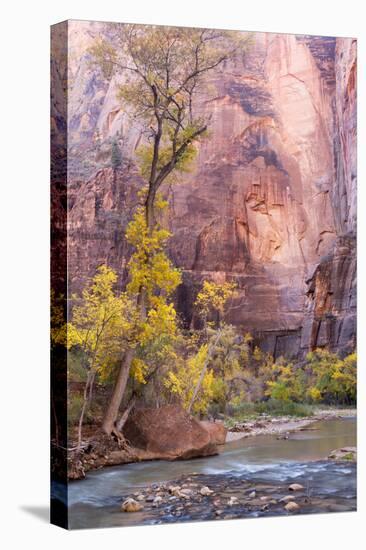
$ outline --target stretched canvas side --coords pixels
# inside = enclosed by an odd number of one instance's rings
[[[68,446],[67,425],[67,349],[64,336],[67,317],[67,191],[67,150],[68,136],[67,131],[68,65],[68,21],[51,26],[51,64],[50,68],[51,90],[51,166],[51,314],[51,409],[50,413],[51,423],[51,523],[68,528],[68,509],[67,486],[68,481],[67,450]]]

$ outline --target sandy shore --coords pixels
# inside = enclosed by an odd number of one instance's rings
[[[319,409],[313,416],[297,418],[287,416],[281,417],[260,416],[256,419],[251,421],[239,422],[227,432],[226,443],[247,437],[270,434],[285,435],[292,432],[307,429],[317,429],[311,425],[321,420],[330,420],[339,418],[352,417],[356,416],[356,409],[349,409],[323,410]]]

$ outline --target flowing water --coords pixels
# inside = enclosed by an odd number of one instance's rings
[[[284,483],[296,481],[315,488],[319,498],[330,496],[336,498],[339,506],[328,511],[354,509],[356,496],[356,469],[354,463],[337,463],[324,460],[333,449],[356,445],[356,418],[350,418],[316,422],[310,430],[291,433],[289,440],[278,440],[274,435],[267,435],[245,438],[226,444],[217,456],[181,461],[151,461],[106,468],[98,471],[89,472],[85,480],[70,482],[68,496],[70,528],[101,527],[135,524],[137,514],[125,514],[118,512],[122,495],[133,494],[139,487],[171,480],[194,473],[206,475],[212,484],[217,479],[243,479],[255,483]],[[145,523],[157,523],[150,518]],[[350,503],[348,507],[344,503]]]

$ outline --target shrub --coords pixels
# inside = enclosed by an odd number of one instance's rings
[[[299,416],[297,417],[311,416],[313,413],[312,408],[308,405],[292,402],[294,401],[285,401],[278,399],[274,399],[272,398],[265,402],[257,403],[255,409],[257,413],[264,413],[269,414],[275,416]]]
[[[116,140],[115,139],[112,143],[111,154],[111,162],[112,168],[116,170],[117,169],[121,166],[122,162],[122,158],[121,151],[118,144]]]
[[[356,403],[357,369],[357,354],[353,353],[349,355],[342,360],[336,354],[324,349],[317,349],[306,356],[307,361],[304,367],[308,380],[308,384],[307,395],[310,400],[330,404],[344,404],[348,405]]]

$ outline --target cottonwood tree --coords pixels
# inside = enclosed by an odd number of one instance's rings
[[[225,307],[229,301],[234,297],[237,285],[233,282],[225,282],[221,284],[209,281],[204,281],[202,289],[198,294],[195,303],[200,315],[204,320],[204,327],[207,342],[203,346],[205,353],[199,376],[193,389],[190,402],[187,409],[190,413],[198,396],[214,353],[221,340],[225,326],[221,325],[225,312]],[[210,314],[214,314],[217,320],[216,324],[217,326],[214,331],[212,325],[208,320]]]
[[[106,77],[116,76],[123,82],[119,88],[119,97],[142,129],[143,142],[139,149],[138,154],[142,175],[146,184],[144,191],[143,208],[144,221],[139,221],[148,236],[155,230],[157,224],[155,206],[161,186],[178,170],[183,170],[195,154],[195,145],[207,135],[209,119],[199,112],[197,97],[204,85],[207,73],[216,69],[238,50],[244,51],[246,35],[235,36],[227,31],[200,29],[168,28],[153,26],[121,25],[116,33],[108,39],[98,40],[90,51]],[[116,428],[120,406],[126,389],[130,368],[136,352],[136,347],[132,347],[124,353],[112,397],[105,415],[103,427],[107,434],[114,434],[121,440],[121,435]],[[143,322],[149,315],[149,310],[154,308],[152,297],[156,294],[157,288],[148,291],[143,277],[138,287],[134,289],[136,302]],[[155,251],[145,249],[143,257],[138,258],[140,268],[146,273]],[[160,260],[165,255],[159,250]],[[164,293],[159,297],[164,303]]]
[[[63,332],[65,339],[64,344],[70,349],[76,346],[82,351],[83,365],[86,375],[86,381],[84,387],[82,404],[78,424],[77,448],[80,448],[82,441],[82,430],[85,414],[92,400],[94,383],[97,374],[103,375],[121,356],[129,341],[136,323],[134,306],[125,293],[116,293],[114,289],[117,278],[115,271],[103,264],[98,269],[94,277],[84,289],[81,296],[72,296],[71,320],[66,326]]]
[[[187,411],[197,414],[205,414],[214,394],[214,374],[212,369],[208,369],[208,345],[204,344],[199,347],[196,353],[185,359],[179,357],[173,369],[167,371],[164,381],[164,385],[172,396],[177,396],[181,404]]]
[[[124,439],[121,433],[121,429],[127,418],[128,408],[118,420],[119,410],[132,367],[135,377],[140,373],[143,378],[147,372],[149,378],[151,362],[144,361],[149,350],[156,347],[160,343],[164,343],[165,353],[169,353],[177,333],[177,324],[176,313],[171,297],[181,280],[180,271],[172,265],[164,250],[165,244],[170,235],[169,231],[156,224],[149,230],[144,207],[139,207],[134,215],[126,230],[126,238],[135,250],[128,264],[129,280],[125,294],[134,305],[135,316],[133,326],[129,326],[129,345],[125,351],[121,365],[118,372],[116,383],[103,423],[103,428],[106,433],[115,435],[120,444],[124,444]],[[164,210],[168,204],[157,196],[154,205],[156,210]]]
[[[231,325],[227,325],[224,321],[226,314],[233,309],[232,303],[236,292],[236,284],[232,282],[216,283],[212,281],[204,281],[202,288],[198,294],[195,303],[195,307],[204,324],[202,332],[198,339],[202,342],[199,346],[195,345],[196,352],[185,360],[181,359],[176,361],[175,368],[168,371],[164,383],[173,395],[178,396],[183,406],[188,412],[205,413],[211,401],[223,395],[226,390],[226,379],[239,369],[239,357],[246,348],[246,342]]]

